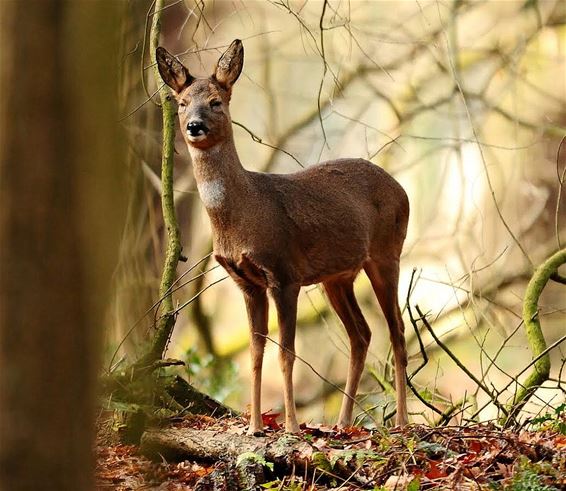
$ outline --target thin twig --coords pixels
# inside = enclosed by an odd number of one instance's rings
[[[437,344],[441,347],[460,369],[480,387],[491,399],[494,404],[507,416],[508,413],[505,407],[497,401],[497,399],[490,389],[480,381],[452,352],[437,336],[426,318],[425,313],[424,315],[417,304],[415,307],[419,315],[421,320]]]
[[[214,281],[201,290],[187,301],[182,304],[173,311],[172,313],[176,315],[177,314],[191,303],[207,290],[213,286],[221,282],[229,277],[230,276],[225,276],[215,281]]]
[[[294,155],[287,151],[279,147],[265,142],[248,128],[243,124],[233,120],[232,121],[233,124],[242,128],[251,136],[252,140],[260,144],[268,147],[274,150],[279,151],[287,155],[293,159],[302,169],[304,166]]]

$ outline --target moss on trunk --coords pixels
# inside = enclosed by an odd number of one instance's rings
[[[539,357],[534,364],[531,372],[514,397],[509,407],[511,415],[516,414],[526,403],[539,386],[548,380],[551,366],[549,353],[539,356],[548,348],[541,327],[538,312],[538,302],[543,290],[550,278],[556,274],[559,267],[566,262],[566,248],[555,253],[536,269],[531,278],[525,292],[522,316],[529,345],[534,359]]]

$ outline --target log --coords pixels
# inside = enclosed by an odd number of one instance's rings
[[[148,429],[142,436],[139,452],[153,459],[182,460],[192,459],[217,462],[215,470],[210,474],[200,479],[194,491],[226,491],[258,489],[260,485],[273,477],[273,473],[280,474],[290,470],[301,471],[308,470],[313,448],[309,444],[292,435],[286,435],[282,437],[256,437],[229,433],[224,431],[198,430],[184,428]]]
[[[224,416],[237,416],[238,412],[203,393],[197,390],[184,379],[177,375],[166,385],[165,389],[173,399],[183,407],[193,414],[203,414],[217,417]]]
[[[250,463],[243,466],[221,461],[212,473],[200,479],[195,486],[194,491],[233,491],[238,490],[247,491],[261,489],[260,485],[267,482],[262,464],[256,463]]]
[[[267,445],[268,437],[253,437],[241,435],[235,435],[219,431],[205,430],[197,430],[182,428],[168,428],[162,429],[156,428],[146,430],[141,439],[140,452],[147,457],[154,459],[162,456],[168,460],[177,461],[192,459],[214,461],[227,457],[236,457],[240,454],[248,452],[259,453]]]
[[[199,414],[218,417],[225,416],[237,416],[239,412],[201,392],[191,385],[184,379],[178,375],[166,377],[155,377],[151,374],[134,376],[130,367],[121,372],[100,377],[100,387],[103,394],[112,397],[112,400],[131,404],[150,405],[169,407],[171,399],[179,405],[178,410],[183,409],[193,414]],[[159,399],[166,399],[165,404],[160,403]]]
[[[141,438],[140,452],[151,459],[160,460],[164,458],[170,461],[197,460],[216,463],[216,469],[197,484],[195,491],[228,491],[258,489],[259,485],[274,477],[292,474],[303,475],[316,473],[318,479],[325,474],[333,482],[341,481],[367,487],[370,483],[362,474],[357,472],[359,468],[354,459],[337,459],[331,466],[328,460],[328,456],[299,436],[284,434],[257,437],[237,434],[222,430],[203,430],[170,427],[148,429]]]
[[[145,431],[141,439],[140,452],[150,458],[157,459],[163,457],[169,460],[179,461],[189,459],[212,461],[235,459],[244,454],[255,454],[274,464],[276,468],[286,469],[299,466],[304,469],[308,464],[315,449],[308,443],[293,435],[258,437],[211,430],[196,430],[188,428],[156,428]]]

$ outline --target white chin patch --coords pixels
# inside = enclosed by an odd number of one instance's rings
[[[191,133],[187,131],[187,138],[192,142],[198,142],[203,140],[206,138],[206,134],[201,130],[199,134],[195,136],[196,135],[189,134]]]

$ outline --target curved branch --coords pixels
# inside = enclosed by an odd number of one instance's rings
[[[510,414],[516,414],[526,403],[539,386],[548,380],[551,366],[549,353],[539,356],[547,350],[547,345],[540,325],[538,307],[538,302],[544,288],[551,277],[556,274],[559,267],[566,262],[566,247],[555,253],[536,269],[526,289],[523,304],[523,311],[522,315],[528,342],[534,358],[539,357],[534,364],[533,370],[521,386],[509,406]]]

